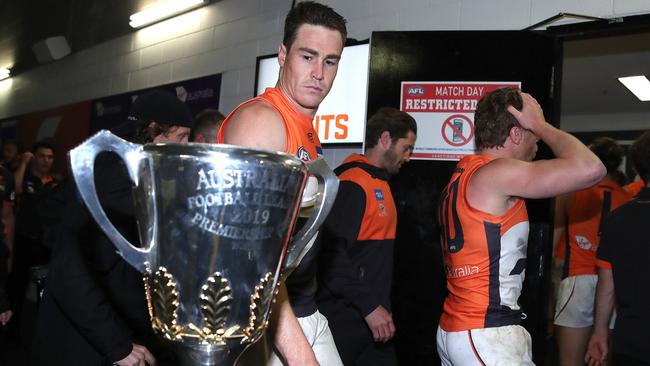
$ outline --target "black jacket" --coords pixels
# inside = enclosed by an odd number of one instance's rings
[[[114,246],[97,225],[81,201],[75,186],[71,180],[65,184],[60,195],[50,198],[52,208],[62,210],[51,217],[59,217],[59,222],[50,223],[47,231],[53,245],[52,257],[43,300],[39,312],[32,350],[32,365],[108,365],[127,356],[132,348],[132,342],[145,345],[161,362],[165,359],[161,347],[154,338],[148,315],[142,276],[118,255]],[[97,159],[95,176],[96,188],[103,207],[112,222],[128,240],[135,244],[139,243],[130,182],[125,167],[117,157],[106,155]]]
[[[323,226],[319,235],[321,250],[318,271],[318,290],[316,297],[318,308],[331,322],[333,318],[365,321],[362,319],[381,305],[391,311],[390,296],[392,280],[393,251],[395,234],[396,212],[388,182],[389,175],[386,170],[370,165],[364,157],[354,154],[335,170],[340,179],[339,189],[334,205]]]

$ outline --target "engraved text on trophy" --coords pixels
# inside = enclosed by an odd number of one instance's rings
[[[269,169],[248,170],[238,169],[199,169],[198,174],[198,182],[196,188],[196,194],[187,198],[187,203],[191,217],[191,225],[196,226],[205,231],[217,236],[238,240],[264,240],[271,237],[275,229],[269,220],[272,208],[287,209],[286,190],[294,184],[292,176]],[[219,208],[222,221],[215,217],[215,208]]]

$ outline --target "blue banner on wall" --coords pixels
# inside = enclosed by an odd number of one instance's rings
[[[120,124],[125,121],[133,101],[141,94],[153,89],[161,89],[166,90],[175,95],[182,101],[187,104],[194,116],[206,108],[219,109],[219,102],[221,78],[221,74],[218,74],[199,78],[187,80],[175,83],[98,99],[93,101],[91,119],[90,133],[91,135],[99,130],[112,128]]]

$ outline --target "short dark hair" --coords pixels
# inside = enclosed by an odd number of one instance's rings
[[[299,3],[289,11],[285,19],[283,43],[289,51],[296,37],[299,27],[304,24],[322,26],[329,29],[338,31],[341,35],[343,45],[347,37],[346,20],[330,7],[313,1],[304,1]]]
[[[631,154],[632,161],[637,172],[647,185],[650,180],[650,130],[644,133],[638,138],[635,141],[632,145],[630,150]]]
[[[46,141],[37,141],[32,147],[31,152],[35,154],[39,149],[47,149],[51,150],[53,154],[56,154],[56,150],[55,148],[50,142]]]
[[[611,174],[617,171],[622,161],[624,150],[614,139],[607,137],[598,137],[588,146],[594,154],[599,158],[607,170],[608,174]]]
[[[503,147],[512,127],[520,127],[519,121],[506,109],[511,105],[521,111],[523,103],[519,90],[514,88],[500,88],[484,95],[479,101],[477,107],[474,118],[475,130],[475,137],[476,149],[479,151],[488,148],[499,147]]]
[[[394,144],[398,139],[406,137],[410,130],[417,135],[417,124],[414,118],[407,113],[391,107],[382,107],[369,119],[366,126],[365,141],[365,149],[367,150],[376,146],[380,137],[383,132],[388,131],[391,136],[391,140]]]
[[[207,108],[198,113],[195,118],[195,122],[194,126],[191,131],[189,139],[191,141],[193,141],[198,133],[205,134],[209,129],[216,128],[218,129],[222,123],[225,119],[225,117],[222,113],[215,109]]]

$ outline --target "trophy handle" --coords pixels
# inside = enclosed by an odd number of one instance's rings
[[[141,145],[131,143],[120,138],[108,131],[102,130],[91,137],[69,152],[69,157],[73,175],[79,192],[89,211],[100,227],[118,249],[120,256],[132,266],[141,272],[145,272],[145,265],[146,255],[150,252],[151,247],[144,249],[135,247],[126,239],[121,234],[110,221],[102,208],[96,192],[94,176],[94,163],[98,154],[105,151],[113,152],[119,155],[124,161],[131,179],[137,186],[138,178],[137,170],[143,157]]]
[[[299,232],[294,235],[287,252],[287,257],[284,270],[285,275],[289,274],[299,265],[301,260],[311,248],[315,240],[319,228],[324,222],[334,203],[338,189],[339,183],[338,177],[334,173],[329,167],[324,159],[320,158],[312,161],[305,164],[308,170],[308,174],[315,177],[318,181],[318,191],[314,209],[311,215]]]

